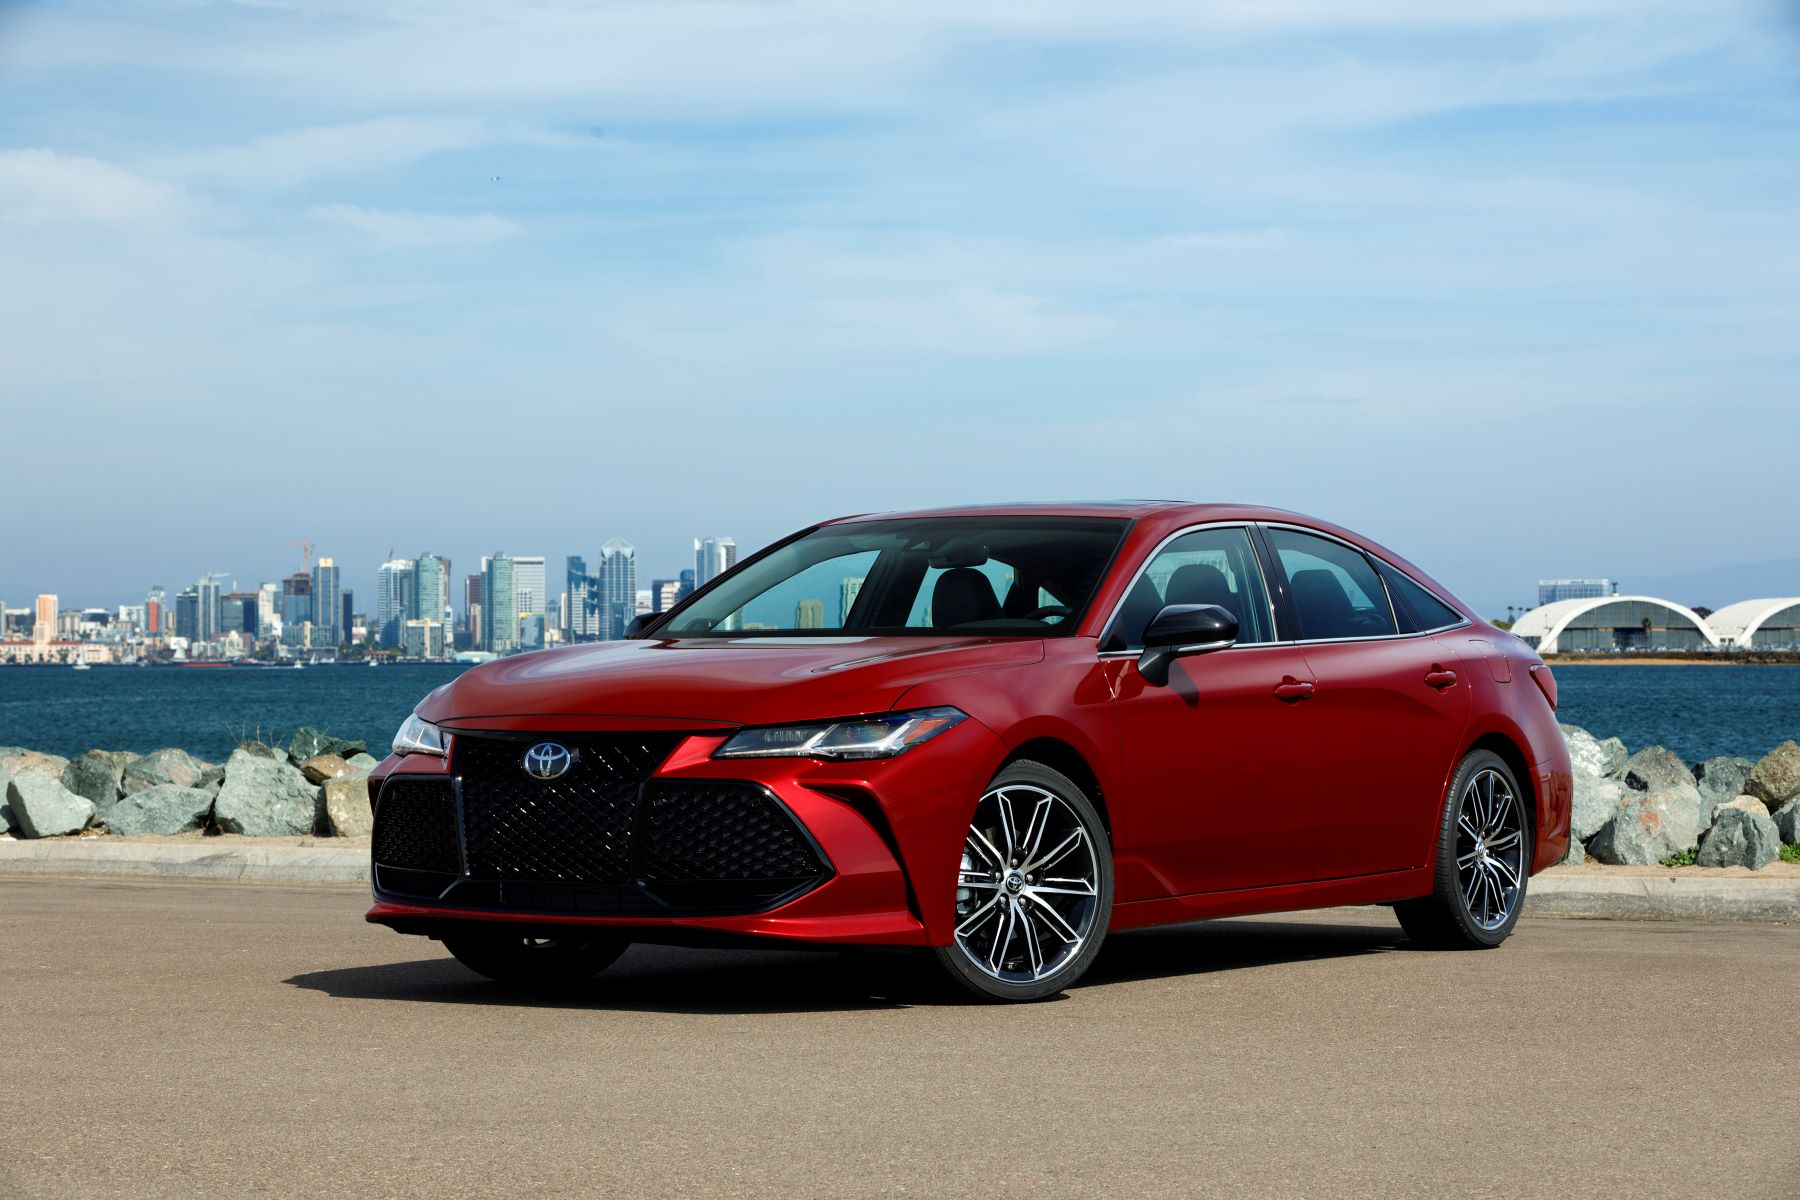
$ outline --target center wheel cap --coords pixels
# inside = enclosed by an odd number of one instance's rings
[[[1023,888],[1025,883],[1024,879],[1019,873],[1015,872],[1008,876],[1005,882],[1005,886],[1009,892],[1016,893],[1020,892]]]

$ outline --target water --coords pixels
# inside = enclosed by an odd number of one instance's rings
[[[284,743],[296,726],[312,725],[339,736],[365,739],[376,754],[384,753],[394,731],[422,696],[466,668],[447,664],[381,667],[315,667],[300,671],[277,669],[0,668],[0,745],[21,745],[72,757],[95,747],[146,752],[168,746],[182,747],[210,761],[222,761],[241,737],[258,735]],[[1787,738],[1800,739],[1800,667],[1620,666],[1566,666],[1557,669],[1562,701],[1560,718],[1602,736],[1618,736],[1633,750],[1661,742],[1692,763],[1719,753],[1756,758]]]

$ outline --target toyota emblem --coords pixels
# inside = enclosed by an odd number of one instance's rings
[[[523,769],[528,775],[541,780],[552,780],[562,777],[572,768],[576,755],[568,748],[556,742],[542,742],[532,746],[525,752],[522,763]]]

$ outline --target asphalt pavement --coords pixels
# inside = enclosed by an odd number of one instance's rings
[[[1800,1074],[1786,1030],[1800,998],[1800,926],[1527,919],[1504,949],[1486,954],[1412,951],[1385,910],[1359,909],[1218,922],[1114,937],[1085,984],[1052,1002],[1009,1008],[945,1002],[913,984],[901,965],[815,953],[637,948],[580,992],[545,999],[477,980],[432,943],[364,925],[365,894],[352,887],[0,878],[0,1196],[1099,1196],[1800,1196]]]

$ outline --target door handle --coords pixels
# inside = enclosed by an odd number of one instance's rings
[[[1308,699],[1314,694],[1314,683],[1299,680],[1287,675],[1274,688],[1275,696],[1284,701],[1296,701]]]
[[[1455,685],[1458,677],[1455,672],[1434,664],[1433,668],[1424,677],[1424,681],[1428,686],[1441,691],[1449,688]]]

